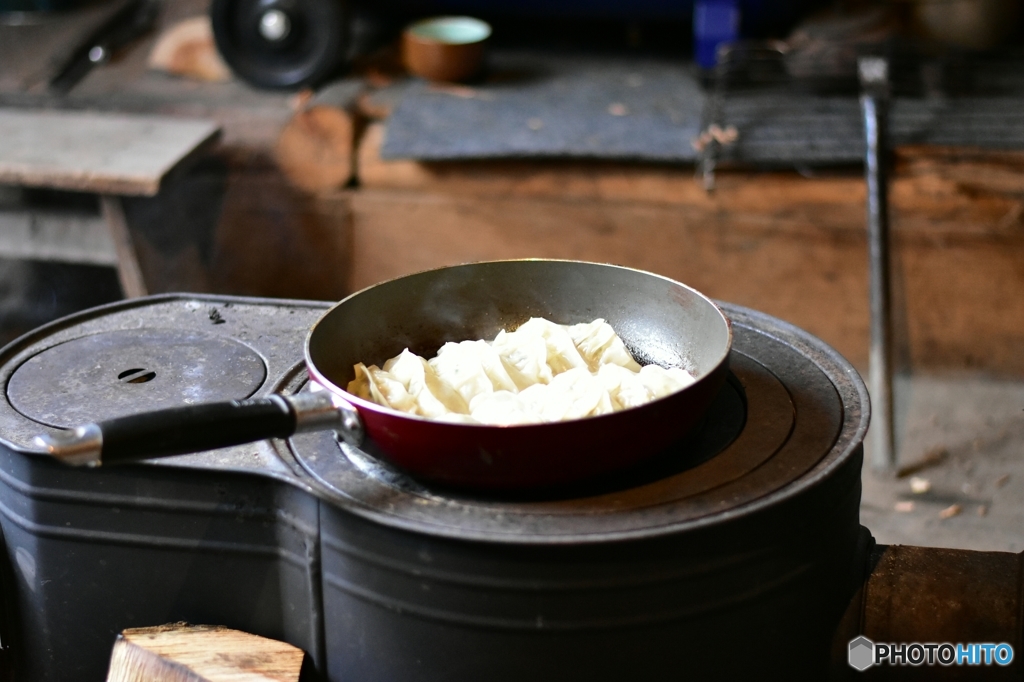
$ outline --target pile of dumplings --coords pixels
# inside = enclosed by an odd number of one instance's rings
[[[532,318],[512,332],[500,331],[493,341],[476,340],[445,343],[429,361],[407,350],[385,362],[384,367],[355,365],[355,378],[346,389],[352,394],[399,411],[443,421],[504,426],[569,420],[604,414],[640,405],[679,390],[696,381],[685,369],[637,364],[610,325],[603,319],[569,326],[556,324],[543,318]]]

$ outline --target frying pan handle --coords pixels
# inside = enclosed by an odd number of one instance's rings
[[[174,408],[127,416],[81,426],[71,430],[36,437],[35,444],[66,464],[91,466],[177,455],[248,443],[267,438],[285,438],[299,432],[336,429],[346,441],[357,444],[362,441],[362,424],[354,406],[328,392],[302,392],[290,396],[272,395],[267,397]]]

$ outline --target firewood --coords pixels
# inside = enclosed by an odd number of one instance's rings
[[[283,130],[276,144],[275,155],[278,165],[291,183],[301,189],[314,194],[337,189],[344,186],[351,179],[353,172],[353,150],[354,128],[352,115],[345,109],[325,104],[316,104],[296,113]]]
[[[178,624],[126,629],[118,636],[113,648],[107,682],[299,682],[305,655],[303,651],[289,644],[218,626]]]
[[[159,36],[150,54],[148,63],[149,68],[171,74],[204,81],[221,82],[230,80],[232,76],[230,69],[223,61],[215,45],[209,17],[204,15],[187,19],[173,25]]]

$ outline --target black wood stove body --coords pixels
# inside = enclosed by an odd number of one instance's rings
[[[425,487],[324,432],[144,463],[91,470],[70,469],[32,451],[33,435],[139,410],[305,389],[302,341],[327,304],[171,294],[119,303],[60,320],[14,342],[0,354],[5,400],[0,401],[0,522],[4,538],[2,638],[21,680],[103,680],[115,634],[125,628],[179,621],[220,624],[291,642],[309,652],[325,680],[343,681],[712,679],[769,678],[815,679],[826,676],[833,633],[862,575],[870,536],[859,526],[860,472],[868,408],[864,384],[850,365],[821,341],[773,317],[725,304],[735,335],[730,378],[697,432],[641,468],[574,488],[516,497],[480,497]]]

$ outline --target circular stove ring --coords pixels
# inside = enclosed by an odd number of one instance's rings
[[[824,343],[797,328],[755,311],[724,305],[734,330],[734,350],[729,364],[746,400],[745,424],[738,436],[715,454],[664,477],[623,488],[561,499],[520,500],[471,498],[454,493],[427,488],[356,450],[343,453],[330,433],[304,434],[288,441],[291,454],[326,491],[327,498],[360,515],[393,527],[454,538],[519,543],[563,543],[635,538],[669,532],[682,526],[705,526],[730,511],[782,490],[816,467],[829,455],[842,460],[856,450],[866,428],[866,390],[853,368]],[[301,376],[292,380],[293,391],[301,385]]]

